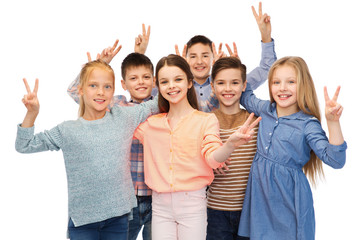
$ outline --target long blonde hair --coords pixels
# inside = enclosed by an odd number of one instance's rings
[[[297,103],[300,110],[307,114],[312,115],[318,119],[321,123],[321,117],[318,99],[313,81],[306,63],[301,57],[294,57],[290,56],[288,57],[284,57],[276,61],[272,66],[269,71],[269,82],[270,101],[274,103],[274,100],[270,90],[271,88],[272,80],[274,72],[278,67],[286,65],[294,68],[297,76]],[[309,179],[312,184],[316,186],[316,180],[319,175],[321,179],[324,175],[322,164],[322,162],[316,155],[312,150],[311,152],[309,161],[304,165],[303,170],[306,175]]]
[[[80,75],[80,81],[78,87],[79,88],[84,88],[90,77],[90,76],[94,69],[100,69],[104,70],[108,72],[112,75],[113,81],[115,78],[114,72],[113,70],[110,65],[109,65],[105,62],[101,60],[95,60],[89,62],[85,64],[81,70]],[[83,96],[80,95],[79,98],[80,98],[78,115],[81,117],[84,115],[85,111],[85,105],[84,101]]]

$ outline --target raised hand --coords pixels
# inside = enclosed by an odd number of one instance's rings
[[[327,87],[324,87],[325,107],[325,116],[328,122],[329,121],[339,121],[341,115],[343,110],[343,108],[337,101],[339,94],[340,90],[340,86],[338,86],[334,95],[332,98],[333,99],[330,99],[327,91]]]
[[[112,47],[105,48],[101,53],[100,55],[98,52],[96,59],[97,60],[99,59],[104,61],[109,64],[112,60],[117,54],[121,49],[122,47],[122,45],[117,46],[119,42],[118,38],[113,45]],[[92,61],[91,56],[89,52],[87,52],[88,62]]]
[[[269,16],[265,13],[264,15],[262,12],[262,4],[263,3],[259,2],[259,13],[257,13],[253,5],[252,7],[252,11],[259,28],[261,35],[262,40],[264,43],[271,42],[271,29],[270,16]]]
[[[24,128],[32,127],[33,126],[37,116],[39,112],[40,106],[37,96],[38,88],[38,79],[36,79],[35,84],[33,91],[31,91],[26,79],[25,78],[23,79],[27,93],[28,94],[25,94],[22,100],[22,101],[27,109],[27,112],[25,117],[21,125]]]
[[[135,44],[134,51],[138,53],[145,54],[148,44],[150,36],[150,27],[149,25],[147,30],[146,32],[145,25],[146,24],[142,24],[142,36],[140,33],[135,39]]]
[[[240,59],[238,54],[237,47],[235,42],[233,42],[233,46],[234,50],[233,52],[231,48],[228,44],[225,44],[230,56],[231,57],[235,57],[239,59]]]
[[[38,113],[39,111],[40,105],[37,97],[38,87],[38,79],[36,79],[35,84],[33,91],[31,91],[27,81],[24,77],[23,81],[25,85],[26,91],[27,89],[27,94],[25,94],[22,100],[29,113],[30,112]]]
[[[184,58],[186,61],[186,54],[187,46],[185,43],[181,56],[180,53],[179,48],[177,44],[175,46],[175,51],[176,55],[180,56]]]
[[[250,115],[243,125],[236,131],[231,135],[227,141],[228,142],[235,148],[246,143],[251,139],[254,134],[254,132],[253,128],[260,122],[261,118],[262,117],[258,117],[255,121],[251,122],[254,116],[254,113],[251,113]]]

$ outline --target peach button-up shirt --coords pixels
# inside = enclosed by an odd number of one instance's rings
[[[167,112],[149,117],[144,123],[140,124],[134,134],[144,145],[144,163],[145,183],[152,189],[158,192],[170,192],[198,190],[210,184],[214,178],[213,169],[222,165],[213,158],[213,152],[222,145],[219,135],[219,124],[216,116],[212,113],[205,113],[200,111],[194,110],[179,120],[176,126],[171,130],[167,118]]]

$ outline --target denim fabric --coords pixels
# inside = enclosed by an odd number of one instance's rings
[[[224,211],[207,208],[208,223],[207,228],[207,235],[206,240],[245,240],[250,239],[245,237],[241,237],[237,235],[238,229],[241,213],[241,211]]]
[[[128,213],[119,217],[112,218],[102,221],[98,222],[75,227],[73,222],[70,217],[68,227],[68,231],[70,239],[71,240],[126,240],[128,235],[128,225],[129,223],[128,218]]]
[[[139,233],[143,225],[142,238],[144,240],[151,240],[151,229],[152,207],[152,197],[150,196],[137,196],[137,202],[138,206],[135,208],[133,208],[133,219],[129,221],[129,229],[128,240],[136,240]]]

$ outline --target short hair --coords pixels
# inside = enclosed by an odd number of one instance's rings
[[[187,44],[186,50],[186,54],[188,53],[188,49],[194,45],[198,43],[205,44],[203,45],[208,45],[210,48],[212,53],[213,53],[212,46],[212,41],[208,38],[206,36],[200,35],[196,35],[190,39],[187,43],[186,46]]]
[[[228,69],[239,69],[241,73],[241,77],[243,84],[246,80],[246,67],[245,65],[241,63],[240,59],[236,57],[225,57],[217,60],[214,64],[212,68],[211,77],[213,83],[218,73],[223,70]]]
[[[134,52],[135,53],[131,53],[125,57],[121,65],[121,72],[123,80],[125,80],[127,70],[130,68],[135,67],[143,66],[149,68],[151,71],[152,76],[154,72],[154,69],[153,65],[151,61],[146,55]]]
[[[157,64],[155,72],[156,80],[156,85],[159,89],[159,78],[158,74],[161,68],[165,67],[166,66],[174,66],[180,68],[185,74],[187,78],[188,83],[191,83],[192,85],[190,89],[188,89],[187,96],[187,98],[191,106],[195,109],[199,110],[197,98],[193,81],[194,78],[189,65],[185,59],[184,58],[174,54],[173,54],[168,55],[168,56],[161,58]],[[170,107],[169,103],[161,94],[159,90],[158,103],[158,105],[161,113],[162,112],[168,112]]]

